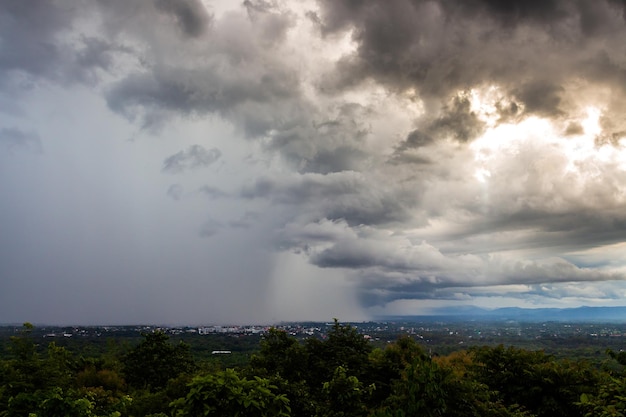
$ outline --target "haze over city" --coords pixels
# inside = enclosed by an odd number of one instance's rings
[[[310,320],[366,320],[374,316],[423,314],[444,306],[533,307],[624,306],[626,283],[626,2],[614,0],[301,1],[117,0],[3,0],[0,4],[0,323],[33,322],[56,324],[197,323],[255,323]]]

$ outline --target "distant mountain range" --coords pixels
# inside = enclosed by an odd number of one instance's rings
[[[626,307],[584,307],[562,309],[556,308],[544,308],[532,309],[512,307],[508,308],[486,309],[473,306],[460,306],[462,307],[439,308],[426,315],[386,316],[376,318],[382,320],[409,321],[431,321],[436,320],[459,321],[510,321],[543,322],[555,321],[560,322],[626,322]]]

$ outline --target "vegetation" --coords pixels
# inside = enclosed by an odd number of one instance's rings
[[[609,350],[601,367],[583,360],[558,357],[543,351],[501,346],[478,346],[444,355],[432,355],[413,338],[405,336],[383,346],[376,346],[354,328],[335,321],[325,338],[298,339],[274,328],[264,334],[253,356],[237,367],[225,367],[212,360],[199,360],[191,346],[159,331],[143,333],[140,343],[108,342],[105,351],[95,354],[87,349],[72,351],[53,342],[45,346],[37,345],[32,335],[33,326],[27,323],[19,334],[12,336],[0,363],[0,417],[22,416],[37,417],[58,416],[99,417],[146,416],[158,417],[215,416],[341,417],[468,416],[516,417],[571,416],[626,416],[626,353]]]

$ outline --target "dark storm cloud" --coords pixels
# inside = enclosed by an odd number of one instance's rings
[[[400,222],[408,219],[410,215],[408,210],[414,203],[415,196],[405,195],[400,187],[378,187],[368,181],[367,177],[357,173],[348,171],[344,172],[324,175],[316,174],[307,174],[288,179],[280,179],[262,178],[247,186],[242,191],[241,196],[249,199],[260,198],[267,199],[276,204],[286,205],[295,208],[293,216],[299,216],[311,220],[327,219],[332,220],[345,220],[348,224],[357,226],[363,224],[367,225]]]
[[[86,11],[91,11],[90,5],[79,4],[72,1],[55,2],[35,0],[26,2],[15,0],[0,1],[0,40],[3,44],[0,55],[0,88],[16,93],[25,88],[29,88],[43,80],[49,80],[63,84],[73,84],[80,83],[92,85],[100,79],[101,75],[114,69],[117,57],[130,55],[132,51],[129,47],[98,37],[73,33],[76,20]]]
[[[155,5],[160,11],[168,13],[173,17],[183,32],[187,35],[192,37],[196,37],[202,34],[210,22],[210,17],[205,8],[199,0],[155,0]]]
[[[45,76],[55,71],[61,63],[62,54],[55,42],[55,38],[62,30],[70,25],[73,19],[75,10],[70,4],[62,8],[56,3],[44,0],[35,0],[28,2],[17,0],[8,0],[0,3],[0,38],[3,44],[0,54],[0,69],[5,77],[12,71],[23,71],[33,75]]]
[[[333,246],[318,253],[312,257],[312,262],[318,266],[339,268],[362,269],[373,267],[393,271],[427,270],[431,273],[443,266],[444,256],[432,246],[424,244],[404,247],[393,245],[388,241],[382,240],[379,244],[375,243],[385,238],[380,237],[376,239],[367,236],[337,241]]]
[[[622,17],[623,6],[609,1],[474,1],[464,2],[395,0],[382,3],[375,1],[339,2],[321,0],[322,15],[318,16],[324,34],[350,29],[357,48],[353,54],[346,54],[321,85],[322,90],[331,93],[357,87],[362,80],[373,79],[397,91],[414,88],[427,105],[426,117],[440,112],[456,92],[495,83],[518,98],[524,113],[551,116],[566,116],[574,105],[586,105],[567,100],[564,83],[582,78],[600,85],[613,84],[621,96],[613,105],[616,111],[624,108],[624,47],[615,41],[626,34],[626,23]],[[461,140],[473,139],[476,128],[463,119],[468,113],[464,112],[439,120]]]
[[[150,0],[139,2],[131,2],[120,0],[97,0],[98,4],[106,22],[106,28],[113,31],[126,30],[130,29],[145,33],[147,24],[152,24],[154,28],[146,30],[159,30],[167,32],[174,28],[172,34],[184,38],[196,38],[202,35],[210,28],[213,18],[200,0]],[[130,27],[134,22],[135,28]]]
[[[162,171],[167,173],[174,174],[182,173],[187,170],[191,170],[199,168],[207,167],[213,164],[222,156],[221,150],[214,148],[208,150],[198,144],[190,146],[186,151],[180,151],[177,153],[166,158],[163,162],[163,166]]]
[[[472,0],[464,2],[459,2],[460,7],[465,11],[469,13],[476,13],[485,12],[503,22],[503,24],[508,26],[527,22],[541,24],[549,24],[567,17],[567,4],[559,0]]]
[[[464,142],[470,141],[484,131],[484,123],[480,121],[476,115],[471,109],[470,102],[467,97],[460,97],[456,96],[449,105],[444,106],[443,110],[443,114],[430,125],[428,130],[435,136],[442,138],[451,137],[459,141]]]
[[[452,139],[464,143],[473,140],[485,131],[485,123],[480,120],[472,109],[468,97],[456,96],[447,104],[443,106],[438,117],[428,122],[424,121],[419,129],[413,130],[396,148],[390,160],[391,164],[428,164],[433,161],[427,152],[421,155],[416,155],[413,151],[420,150],[436,143],[435,138],[439,140]]]
[[[567,126],[564,132],[565,135],[580,135],[584,133],[584,130],[580,123],[574,122],[570,122]]]
[[[333,149],[322,149],[318,150],[314,157],[306,161],[305,169],[301,171],[315,172],[324,174],[334,172],[358,169],[362,160],[368,156],[367,154],[358,148],[346,146],[339,146]]]
[[[112,109],[124,114],[133,110],[133,106],[141,106],[147,110],[170,110],[183,113],[215,112],[225,112],[249,100],[260,103],[269,102],[273,99],[290,96],[290,89],[293,85],[289,76],[284,77],[277,73],[259,74],[259,78],[243,73],[241,79],[234,74],[221,74],[212,72],[208,67],[206,72],[199,69],[185,69],[173,67],[163,67],[151,73],[138,74],[127,78],[115,86],[109,93],[108,101]]]
[[[564,253],[621,242],[626,231],[626,172],[614,153],[626,128],[626,26],[623,2],[580,0],[521,1],[459,0],[319,1],[320,13],[308,12],[308,22],[287,2],[245,0],[237,10],[211,16],[199,0],[104,0],[94,3],[8,0],[0,3],[0,87],[15,92],[44,81],[63,86],[78,83],[95,86],[110,110],[158,136],[171,120],[181,124],[219,117],[234,127],[233,147],[253,145],[250,159],[264,160],[255,167],[221,159],[221,150],[194,145],[164,159],[161,172],[187,175],[218,163],[238,178],[215,177],[207,186],[171,184],[165,194],[184,205],[189,194],[208,196],[216,217],[197,221],[199,236],[229,239],[229,233],[254,237],[251,244],[300,254],[316,267],[339,270],[354,278],[367,306],[405,298],[453,298],[517,293],[494,287],[527,285],[526,294],[542,292],[531,286],[546,282],[563,285],[549,294],[572,294],[569,284],[624,279],[623,274],[608,270],[602,258],[591,269]],[[541,127],[529,134],[522,121],[550,121],[574,143],[585,135],[596,135],[596,146],[612,144],[602,158],[567,159],[562,143],[532,139],[551,132]],[[37,134],[5,128],[0,131],[0,145],[12,149],[42,149]],[[593,120],[584,120],[587,107],[601,109],[602,134],[596,134]],[[497,134],[480,153],[473,148],[486,133]],[[498,96],[485,106],[477,96],[486,91]],[[239,245],[223,245],[224,253],[240,254]],[[235,212],[219,213],[226,207],[236,207]],[[507,123],[512,129],[493,132]],[[265,226],[263,237],[252,236]],[[353,43],[342,42],[346,33]]]
[[[34,132],[26,132],[18,129],[10,128],[2,128],[0,131],[0,144],[9,151],[26,151],[34,153],[41,153],[43,149],[39,135]]]
[[[596,285],[623,280],[623,274],[578,267],[563,259],[550,259],[542,261],[519,261],[490,259],[486,258],[481,266],[472,265],[475,271],[466,271],[456,270],[453,266],[458,260],[448,260],[449,266],[444,261],[441,269],[416,268],[412,270],[374,267],[357,269],[356,277],[360,283],[360,295],[362,302],[369,306],[385,304],[395,300],[408,299],[453,299],[462,298],[502,296],[528,298],[532,295],[553,298],[577,296],[572,289],[591,284]],[[610,283],[602,296],[610,298],[612,293]]]
[[[407,136],[406,140],[401,143],[396,149],[399,153],[408,149],[424,147],[432,143],[434,139],[433,137],[419,130],[414,130]]]
[[[134,52],[132,48],[119,44],[115,44],[101,38],[86,36],[80,36],[80,45],[73,53],[75,56],[75,67],[68,70],[67,78],[74,76],[77,81],[79,80],[92,83],[98,82],[98,71],[107,72],[115,71],[116,59],[118,55],[123,56],[131,56]]]
[[[543,247],[554,246],[565,247],[569,249],[574,249],[600,243],[605,244],[610,244],[622,241],[626,232],[626,214],[609,208],[602,211],[602,216],[598,216],[599,209],[586,212],[580,209],[562,213],[528,210],[516,212],[509,216],[496,218],[474,229],[472,234],[476,234],[481,229],[488,230],[492,233],[502,230],[527,230],[533,227],[538,229],[533,239],[534,242],[527,242],[528,246],[542,242]]]
[[[324,174],[351,170],[358,171],[370,156],[362,148],[369,133],[368,119],[372,114],[372,109],[355,103],[344,103],[325,114],[317,112],[310,116],[324,118],[320,121],[305,119],[298,123],[278,130],[271,136],[270,149],[280,152],[300,173],[319,173]]]
[[[116,81],[108,90],[107,103],[112,110],[132,120],[140,120],[146,128],[157,129],[173,116],[187,115],[198,116],[215,113],[230,121],[249,138],[263,136],[274,129],[284,130],[286,125],[297,123],[308,111],[305,104],[301,102],[298,73],[291,65],[288,58],[276,50],[293,18],[288,12],[256,10],[253,17],[244,12],[230,13],[206,26],[206,17],[197,17],[196,9],[204,7],[198,2],[165,2],[156,9],[148,3],[113,2],[99,2],[103,16],[102,24],[115,40],[141,46],[137,57],[137,70]],[[160,15],[167,12],[173,17],[175,22],[156,29],[154,22],[160,20]],[[194,34],[195,38],[191,40],[176,35],[177,25],[182,26],[185,33]],[[196,29],[200,21],[205,22],[203,30]],[[129,19],[119,20],[119,15],[128,15]]]
[[[560,95],[564,92],[564,87],[541,81],[537,81],[524,85],[513,91],[516,97],[524,103],[528,112],[545,116],[559,116],[562,112],[559,108],[561,101]]]
[[[216,112],[237,123],[248,136],[257,136],[262,135],[272,128],[275,122],[274,115],[263,107],[283,101],[288,103],[298,86],[293,75],[278,68],[273,69],[257,67],[249,73],[233,61],[234,66],[223,70],[219,68],[223,63],[214,68],[210,67],[187,69],[165,65],[147,73],[134,74],[119,82],[109,91],[107,99],[111,109],[133,120],[138,116],[143,117],[144,126],[150,127],[168,118],[168,113],[197,115]],[[295,107],[285,104],[285,112],[292,112]]]

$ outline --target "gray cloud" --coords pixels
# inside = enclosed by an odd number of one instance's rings
[[[231,13],[201,30],[196,30],[196,20],[205,22],[206,17],[197,17],[196,9],[201,7],[198,2],[164,2],[157,11],[146,3],[134,8],[122,2],[102,2],[103,24],[122,41],[137,43],[143,47],[139,60],[141,67],[114,83],[108,91],[107,100],[110,108],[130,119],[140,119],[146,128],[156,128],[172,117],[178,115],[198,115],[216,113],[231,121],[248,136],[254,137],[266,134],[270,130],[276,128],[279,120],[293,120],[300,110],[298,74],[287,59],[268,46],[280,40],[292,19],[288,13],[256,11],[254,18],[241,13]],[[198,42],[175,36],[165,37],[163,33],[156,33],[153,22],[164,11],[172,13],[175,27],[163,28],[176,31],[179,24],[187,34],[192,32]],[[267,29],[267,19],[274,21],[280,20],[282,29],[278,32]],[[122,12],[131,17],[123,22],[107,19],[108,15],[116,16]]]
[[[549,0],[545,1],[533,0],[529,1],[515,0],[510,1],[488,0],[477,0],[479,1],[460,2],[459,6],[465,11],[472,14],[476,14],[485,13],[494,18],[500,20],[504,28],[521,24],[526,23],[541,25],[549,24],[564,19],[568,16],[568,6],[565,2],[557,0]]]
[[[216,148],[213,148],[208,150],[198,144],[190,146],[186,151],[181,151],[166,158],[163,162],[163,166],[162,171],[167,173],[174,174],[182,173],[187,170],[193,170],[199,168],[207,167],[219,160],[222,154],[220,150]]]
[[[2,128],[0,131],[0,144],[9,151],[18,151],[22,150],[34,153],[41,153],[43,150],[40,138],[38,134],[34,132],[26,132],[18,129],[10,128]]]
[[[200,230],[199,235],[204,238],[209,238],[217,234],[223,226],[220,222],[212,218],[210,218],[205,221]]]
[[[201,1],[144,1],[105,0],[88,5],[71,0],[56,2],[9,0],[0,4],[0,86],[8,95],[26,97],[24,92],[58,88],[72,96],[78,84],[121,119],[111,136],[127,135],[132,126],[140,129],[138,135],[162,136],[172,126],[187,134],[224,122],[233,128],[232,137],[215,134],[215,149],[195,144],[162,160],[162,173],[184,174],[185,183],[160,183],[157,194],[180,201],[154,223],[167,224],[178,213],[197,226],[192,239],[212,236],[201,243],[221,250],[215,269],[225,277],[237,269],[241,242],[255,242],[264,273],[254,285],[275,282],[269,267],[276,260],[277,275],[343,274],[356,289],[366,307],[407,299],[470,300],[474,297],[582,297],[584,285],[598,285],[598,296],[615,297],[625,273],[617,255],[585,261],[589,250],[621,243],[626,229],[626,173],[623,161],[626,101],[626,25],[623,2],[604,0],[497,1],[489,0],[451,1],[404,0],[344,2],[323,0],[308,4],[246,0],[233,11],[209,13]],[[36,130],[0,129],[0,145],[10,150],[42,151]],[[3,107],[3,116],[38,120],[37,132],[51,131],[56,119],[25,99],[24,112]],[[78,145],[53,154],[72,155],[72,166],[83,167]],[[205,270],[203,245],[194,264],[202,277]],[[208,198],[183,198],[185,188]],[[209,181],[201,168],[218,165]],[[174,250],[171,258],[183,269],[182,255]],[[154,242],[138,237],[137,247],[151,246]],[[62,169],[54,161],[47,164],[48,173]],[[194,227],[187,225],[171,232],[183,234]],[[78,120],[79,105],[67,120]]]
[[[550,116],[558,116],[563,112],[558,108],[561,103],[560,94],[565,91],[561,86],[555,85],[541,81],[536,81],[531,83],[523,85],[513,93],[525,104],[527,111],[536,114]]]
[[[360,288],[360,296],[363,302],[369,306],[382,305],[396,300],[417,299],[453,300],[461,297],[470,301],[473,297],[504,297],[527,298],[538,296],[545,298],[557,298],[570,296],[585,297],[583,292],[574,293],[567,287],[600,286],[607,288],[601,298],[615,298],[616,293],[611,283],[625,280],[624,274],[603,271],[595,269],[580,268],[562,259],[549,259],[541,261],[517,261],[486,258],[481,267],[461,273],[455,269],[445,270],[417,270],[405,271],[397,269],[386,269],[372,268],[359,270],[357,278],[362,284]],[[459,261],[451,258],[450,263],[454,264]],[[588,292],[585,296],[593,296]]]
[[[262,178],[243,188],[242,197],[249,199],[259,198],[268,199],[275,204],[287,205],[294,208],[294,214],[305,219],[314,220],[328,219],[333,220],[345,220],[348,224],[356,226],[363,224],[367,225],[400,222],[410,217],[408,210],[414,203],[415,196],[403,195],[401,187],[384,189],[382,184],[377,185],[369,182],[367,177],[361,174],[347,171],[338,173],[324,175],[316,174],[306,174],[288,179],[280,179]]]
[[[235,220],[231,220],[229,223],[230,227],[238,229],[249,229],[258,222],[260,217],[259,213],[251,211],[246,211],[241,217]]]
[[[471,104],[468,97],[460,96],[456,96],[448,103],[443,106],[437,117],[429,121],[424,121],[422,127],[412,131],[401,144],[396,147],[392,161],[396,163],[427,163],[431,161],[424,156],[415,160],[415,155],[411,156],[405,151],[425,147],[434,143],[435,139],[439,140],[452,139],[461,142],[468,142],[481,135],[485,129],[485,123],[480,120],[471,108]]]
[[[168,186],[167,195],[170,197],[174,200],[179,201],[182,197],[184,192],[184,188],[182,185],[178,184],[172,184],[169,188]]]
[[[268,47],[274,45],[283,40],[286,35],[287,31],[293,24],[293,18],[292,13],[281,11],[275,2],[271,2],[262,0],[244,0],[243,5],[246,9],[250,18],[255,24],[259,28],[258,35],[262,42]]]
[[[206,185],[204,185],[197,190],[211,199],[216,199],[226,197],[229,195],[225,192],[218,188],[212,186]]]
[[[431,123],[428,130],[438,137],[443,138],[450,136],[455,139],[462,142],[466,142],[475,138],[484,131],[484,123],[480,121],[474,112],[472,112],[469,99],[466,97],[457,97],[453,98],[452,103],[443,107],[443,115]]]
[[[171,15],[184,33],[189,36],[194,37],[201,36],[210,22],[210,17],[205,8],[200,1],[194,0],[155,0],[155,6],[161,11]]]
[[[313,115],[324,119],[320,121],[308,120],[276,131],[272,136],[269,148],[280,152],[300,172],[328,173],[353,170],[359,170],[370,156],[362,149],[369,132],[369,128],[365,120],[372,115],[372,109],[355,103],[343,103],[334,109],[327,115],[315,111]]]
[[[414,130],[407,136],[406,140],[401,143],[395,151],[400,152],[404,151],[408,149],[417,148],[429,145],[434,141],[433,137],[419,130]]]
[[[626,35],[626,27],[623,17],[623,4],[609,1],[502,2],[496,1],[438,2],[395,0],[384,4],[373,1],[350,3],[321,1],[322,13],[319,17],[324,34],[352,29],[352,37],[358,46],[355,53],[345,55],[323,84],[324,92],[343,91],[359,85],[362,81],[372,78],[395,90],[416,89],[435,112],[456,92],[491,83],[499,85],[518,97],[526,113],[564,117],[577,106],[586,104],[570,100],[563,88],[566,82],[583,78],[599,85],[613,84],[619,99],[614,102],[615,110],[624,108],[623,78],[624,46],[616,44],[619,34]],[[465,126],[461,119],[457,119],[460,126]]]
[[[65,28],[71,25],[74,15],[74,10],[70,7],[62,7],[54,3],[43,0],[36,0],[27,4],[18,0],[3,1],[0,7],[0,37],[5,45],[0,56],[0,69],[3,75],[3,82],[7,82],[6,77],[10,77],[13,71],[22,71],[37,76],[51,76],[62,64],[62,57],[63,53],[55,43],[57,35]]]
[[[36,0],[26,3],[14,0],[7,0],[0,5],[0,40],[5,45],[0,53],[0,87],[6,93],[17,94],[24,89],[29,89],[45,80],[67,85],[79,84],[94,85],[108,72],[117,71],[120,60],[127,60],[134,52],[129,46],[97,36],[74,32],[77,21],[83,12],[93,13],[92,4],[82,4],[78,6],[72,1],[53,2]]]

